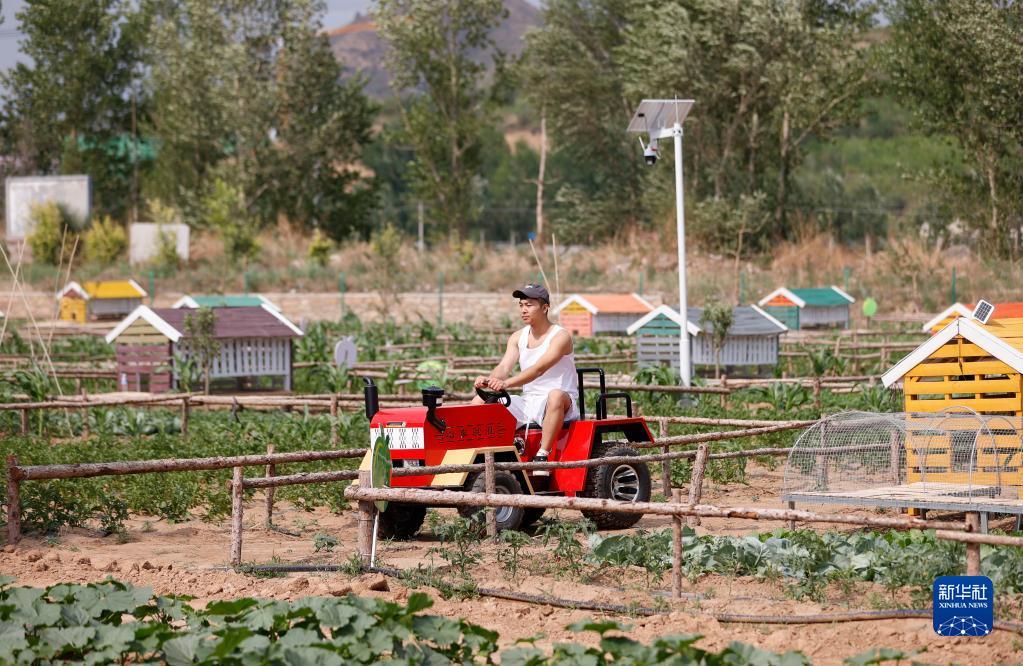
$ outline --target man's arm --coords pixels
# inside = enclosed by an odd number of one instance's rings
[[[522,332],[521,330],[512,334],[509,339],[505,353],[502,359],[489,376],[478,376],[473,384],[477,388],[491,386],[493,381],[502,381],[507,379],[511,374],[519,360],[518,341]]]
[[[564,330],[558,332],[552,340],[547,352],[531,367],[504,381],[498,381],[496,386],[494,382],[490,382],[490,388],[497,390],[520,387],[536,379],[552,367],[564,356],[572,353],[573,346],[571,334]]]

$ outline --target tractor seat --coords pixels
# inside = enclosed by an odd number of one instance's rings
[[[538,430],[542,429],[542,425],[534,422],[530,422],[524,426],[519,427],[518,430],[522,430],[527,429],[531,431],[534,430]],[[561,427],[561,430],[567,430],[572,422],[573,422],[579,419],[572,419],[564,421]]]

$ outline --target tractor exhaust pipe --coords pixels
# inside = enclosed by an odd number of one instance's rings
[[[432,386],[422,389],[423,405],[427,407],[426,421],[442,433],[446,430],[446,422],[438,418],[436,414],[437,407],[443,405],[444,390],[436,386]]]
[[[362,377],[363,381],[365,382],[364,393],[365,409],[367,420],[371,421],[375,415],[379,410],[379,397],[378,388],[370,377]]]

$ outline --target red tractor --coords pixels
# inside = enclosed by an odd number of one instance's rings
[[[423,406],[379,410],[377,387],[366,378],[366,411],[373,443],[386,436],[394,468],[410,468],[448,464],[483,464],[485,452],[493,452],[496,462],[530,461],[539,449],[542,428],[534,422],[516,430],[516,420],[508,410],[508,392],[495,393],[479,388],[477,392],[487,404],[442,406],[444,391],[434,386],[423,390]],[[639,454],[626,443],[654,441],[644,419],[632,416],[631,396],[622,392],[607,393],[604,372],[598,368],[579,368],[579,419],[564,424],[549,455],[549,461],[574,461]],[[496,493],[577,496],[611,499],[630,502],[649,501],[651,490],[650,474],[646,463],[622,463],[595,467],[551,470],[547,477],[531,471],[496,471]],[[408,539],[415,535],[425,521],[426,505],[392,502],[379,518],[378,533],[383,538]],[[484,473],[461,473],[392,476],[392,487],[412,487],[485,492]],[[528,527],[543,515],[544,509],[500,507],[495,510],[499,531]],[[594,511],[582,512],[601,529],[626,528],[636,523],[641,515]],[[586,419],[583,377],[591,373],[599,375],[600,385],[595,418]],[[607,419],[607,403],[614,398],[625,400],[627,417]],[[479,518],[483,510],[478,507],[458,507],[462,516]],[[372,456],[368,453],[362,463],[362,469],[370,469]]]

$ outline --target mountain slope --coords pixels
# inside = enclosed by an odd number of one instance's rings
[[[384,98],[393,94],[385,67],[386,45],[378,32],[372,16],[357,14],[353,21],[346,26],[328,31],[331,48],[337,59],[344,65],[346,77],[361,72],[368,76],[366,91],[371,97]],[[509,16],[494,30],[493,37],[498,49],[511,57],[521,53],[524,45],[523,36],[526,31],[540,24],[540,11],[523,0],[503,0]],[[481,60],[485,54],[479,54]]]

